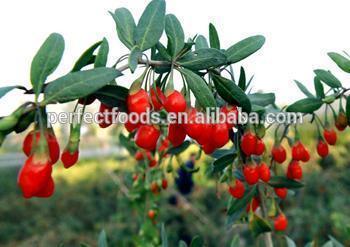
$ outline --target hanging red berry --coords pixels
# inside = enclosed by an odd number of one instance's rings
[[[246,212],[251,212],[249,211],[255,212],[260,205],[260,199],[257,197],[253,197],[253,199],[249,203],[246,208]]]
[[[288,193],[288,189],[286,188],[274,188],[275,193],[279,198],[284,199],[285,199]]]
[[[179,92],[175,90],[171,94],[167,96],[164,104],[164,108],[165,108],[167,112],[179,113],[180,112],[185,112],[187,103],[183,95]]]
[[[246,181],[249,185],[253,185],[257,183],[259,180],[259,171],[257,166],[253,165],[245,165],[243,169],[243,174]]]
[[[336,120],[335,123],[336,128],[340,131],[344,131],[348,125],[348,121],[346,116],[344,112],[342,110],[338,115]]]
[[[162,181],[162,187],[165,191],[166,190],[168,186],[168,182],[167,179],[164,178]]]
[[[220,110],[225,116],[226,123],[228,128],[229,129],[233,128],[238,121],[238,111],[236,106],[222,106]]]
[[[110,107],[102,103],[101,102],[99,110],[98,119],[97,118],[100,127],[102,128],[106,128],[112,125],[113,121],[115,121],[115,119],[114,119],[116,116],[113,118],[113,107]]]
[[[155,150],[157,143],[158,140],[160,136],[160,131],[155,126],[151,125],[142,125],[137,131],[135,137],[135,144],[141,148],[151,151]]]
[[[324,137],[326,141],[329,145],[335,145],[337,140],[337,135],[335,131],[333,130],[335,129],[325,129],[323,135],[324,133]]]
[[[66,148],[63,152],[61,156],[61,160],[65,168],[67,169],[71,167],[76,164],[79,158],[79,150],[77,150],[73,152],[71,152]]]
[[[184,141],[186,137],[186,133],[184,128],[179,124],[169,124],[168,133],[168,138],[174,148],[175,147],[180,146]]]
[[[216,148],[220,148],[224,146],[228,143],[229,139],[229,131],[226,124],[224,123],[220,124],[220,123],[213,125],[212,134],[214,145]]]
[[[256,149],[256,147],[257,139],[255,135],[250,132],[246,132],[242,137],[241,142],[241,148],[244,154],[248,156],[249,156],[255,153]]]
[[[259,156],[263,154],[265,150],[265,145],[262,139],[258,138],[256,140],[256,145],[254,154]]]
[[[319,156],[323,158],[327,156],[328,156],[329,152],[329,149],[327,143],[326,144],[323,140],[319,140],[317,147],[317,152]]]
[[[156,87],[156,89],[152,88],[150,91],[151,100],[153,107],[154,110],[158,111],[162,109],[165,102],[166,98],[164,94],[159,87]]]
[[[136,93],[130,94],[128,96],[127,100],[127,104],[128,112],[131,113],[135,113],[140,114],[147,111],[151,109],[151,105],[150,105],[148,96],[147,92],[143,89],[139,89]]]
[[[235,185],[233,186],[229,186],[229,190],[228,188],[230,194],[235,198],[239,199],[243,197],[244,196],[245,188],[243,182],[242,182],[238,179],[235,180]]]
[[[281,145],[277,145],[279,146],[274,146],[271,153],[272,154],[272,158],[278,163],[280,164],[283,163],[286,159],[286,152],[285,148]]]
[[[288,220],[284,214],[281,214],[277,216],[274,220],[274,227],[276,231],[285,231],[287,229],[288,225]]]
[[[267,183],[267,181],[268,183],[271,177],[271,173],[269,168],[265,163],[261,163],[258,167],[259,176],[261,180]]]
[[[291,179],[295,179],[299,180],[301,179],[303,175],[301,166],[300,166],[298,161],[294,160],[289,164],[287,171],[287,178]]]

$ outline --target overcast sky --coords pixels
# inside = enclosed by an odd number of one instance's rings
[[[304,82],[308,87],[313,87],[313,69],[322,68],[329,69],[347,85],[348,76],[339,70],[325,54],[329,51],[350,51],[349,18],[350,2],[337,0],[328,1],[316,0],[298,0],[288,1],[266,0],[246,0],[242,1],[224,0],[207,1],[189,0],[167,0],[167,13],[175,13],[182,23],[187,37],[192,36],[198,33],[207,35],[208,23],[213,22],[216,26],[221,37],[221,43],[224,48],[248,36],[259,34],[266,36],[266,43],[262,50],[242,62],[248,75],[255,74],[254,91],[261,90],[268,92],[276,92],[278,104],[288,103],[302,97],[293,82],[293,78]],[[138,0],[103,0],[99,1],[85,0],[62,0],[58,1],[40,0],[31,1],[25,0],[13,0],[9,1],[0,1],[0,28],[1,32],[0,43],[0,86],[16,84],[22,84],[28,87],[30,65],[32,57],[45,39],[51,32],[59,32],[64,36],[66,43],[65,55],[59,69],[49,78],[54,78],[68,72],[75,61],[86,48],[103,37],[108,39],[111,47],[110,64],[128,51],[116,38],[115,25],[107,10],[123,7],[128,7],[137,19],[148,1]],[[17,93],[12,93],[0,100],[0,114],[9,113],[16,106],[26,99]],[[237,64],[234,69],[238,71],[241,64]]]

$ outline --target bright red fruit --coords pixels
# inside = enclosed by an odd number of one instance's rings
[[[164,108],[165,108],[167,112],[179,113],[180,112],[185,112],[187,103],[184,97],[180,92],[176,91],[174,91],[168,96],[167,96],[164,104]]]
[[[243,169],[243,173],[246,181],[249,185],[253,185],[257,183],[259,179],[259,172],[257,167],[255,166],[249,165],[245,165]]]
[[[276,162],[281,164],[282,163],[286,160],[286,152],[285,148],[281,145],[277,146],[274,146],[272,150],[272,156],[273,158]]]
[[[241,148],[244,154],[248,156],[249,156],[255,153],[256,149],[256,147],[257,139],[255,135],[250,132],[246,132],[242,137],[241,142]]]
[[[67,149],[65,149],[62,154],[61,156],[61,160],[65,168],[67,169],[71,167],[75,164],[77,163],[79,156],[79,152],[78,150],[73,153],[72,153]]]
[[[303,175],[301,166],[300,166],[298,161],[293,160],[289,165],[287,171],[287,178],[292,179],[297,179],[297,180],[301,179]]]
[[[137,151],[135,154],[135,159],[138,161],[140,161],[144,159],[144,157],[141,151]]]
[[[276,231],[285,231],[288,226],[288,220],[284,214],[281,214],[275,218],[274,223],[274,227]]]
[[[163,179],[162,182],[162,187],[165,191],[167,189],[168,185],[168,181],[165,179]]]
[[[186,113],[187,115],[187,121],[183,126],[188,136],[194,139],[196,139],[200,137],[203,133],[203,125],[202,123],[198,123],[196,122],[197,110],[194,108],[189,108]]]
[[[159,192],[159,188],[156,182],[152,182],[150,187],[150,191],[151,190],[153,194],[158,194]]]
[[[52,177],[50,177],[46,186],[36,194],[35,195],[36,197],[45,198],[51,197],[53,195],[55,188],[55,186],[54,181]]]
[[[164,94],[159,87],[156,87],[156,91],[153,87],[150,91],[151,100],[154,110],[156,110],[157,111],[162,109],[163,107],[164,101],[165,103],[166,98]]]
[[[269,168],[265,163],[261,163],[258,167],[259,176],[262,181],[267,182],[269,181],[271,177],[271,173]]]
[[[258,138],[257,138],[255,150],[254,154],[259,156],[263,154],[265,150],[265,145],[262,139]]]
[[[130,133],[137,129],[139,125],[140,124],[136,124],[132,123],[128,120],[129,121],[126,121],[124,125],[127,131]]]
[[[150,210],[149,209],[148,214],[149,219],[153,220],[154,219],[156,214],[154,210]]]
[[[252,201],[248,204],[246,208],[246,212],[251,212],[249,211],[255,212],[260,205],[260,199],[257,197],[253,197]]]
[[[212,144],[214,143],[206,143],[202,145],[202,148],[206,155],[207,154],[212,154],[215,150],[216,149],[214,145]]]
[[[156,166],[157,165],[157,161],[152,155],[150,151],[147,151],[146,154],[147,158],[149,161],[149,167],[151,168]]]
[[[30,198],[38,194],[40,195],[41,193],[48,184],[51,177],[52,169],[52,164],[50,158],[48,154],[32,154],[27,160],[21,169],[18,176],[18,184],[22,191],[23,197]]]
[[[60,148],[57,140],[54,134],[50,133],[47,131],[45,131],[45,135],[47,142],[52,165],[53,164],[57,162],[59,158],[60,152]],[[33,144],[35,145],[39,142],[40,138],[40,131],[36,131],[32,130],[34,131],[29,132],[25,138],[23,142],[22,150],[28,157],[30,156],[33,148]],[[36,138],[34,141],[34,134]]]
[[[127,106],[129,113],[135,112],[134,113],[140,114],[147,111],[147,109],[151,109],[151,105],[150,105],[148,96],[147,92],[143,89],[140,89],[139,91],[133,94],[129,94],[127,100]]]
[[[287,188],[274,188],[274,190],[276,194],[279,198],[284,199],[286,198],[288,192]]]
[[[168,138],[172,145],[172,146],[176,147],[181,145],[184,141],[186,137],[186,134],[185,129],[181,126],[183,125],[175,124],[169,124],[168,134]]]
[[[151,151],[155,150],[157,143],[158,140],[160,136],[160,132],[159,129],[158,129],[152,125],[142,125],[137,131],[135,137],[135,141],[136,145],[144,149]]]
[[[101,104],[99,109],[98,120],[99,126],[102,128],[106,128],[112,125],[114,119],[113,118],[113,113],[112,115],[113,109],[113,107],[110,107],[102,103]]]
[[[229,140],[229,131],[226,124],[223,123],[223,124],[218,123],[213,125],[212,133],[212,137],[214,144],[214,145],[216,148],[220,148],[227,144]]]
[[[329,145],[335,145],[335,144],[337,140],[337,135],[335,131],[333,130],[335,129],[325,129],[323,135],[324,133],[324,137],[326,141]]]
[[[243,182],[242,182],[238,179],[235,180],[235,184],[232,188],[232,186],[229,186],[229,190],[228,188],[230,194],[235,198],[239,199],[243,197],[244,196],[245,188]]]
[[[208,123],[201,124],[202,128],[202,131],[199,137],[196,138],[196,140],[199,144],[208,146],[212,146],[214,149],[216,146],[213,142],[214,129],[214,125],[208,122]],[[209,144],[211,145],[208,145]]]
[[[238,114],[237,107],[235,106],[223,106],[220,110],[221,112],[225,114],[226,123],[228,128],[229,129],[233,128],[236,125],[233,123],[237,123],[238,119]]]
[[[325,157],[329,154],[329,149],[327,143],[326,143],[322,140],[321,139],[318,143],[317,147],[317,151],[320,157],[324,158]]]
[[[298,141],[293,145],[292,150],[292,157],[294,160],[301,161],[299,160],[306,162],[310,159],[310,155],[308,151],[300,141]]]

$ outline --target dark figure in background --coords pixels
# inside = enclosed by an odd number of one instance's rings
[[[184,195],[186,195],[190,194],[192,190],[194,185],[192,175],[193,174],[187,170],[193,170],[195,165],[196,158],[196,154],[195,153],[191,153],[190,158],[184,165],[187,169],[183,168],[184,167],[179,168],[178,173],[178,178],[175,179],[175,182],[180,193]]]

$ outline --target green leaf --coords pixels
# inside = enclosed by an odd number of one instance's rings
[[[235,63],[240,61],[244,59],[257,51],[264,45],[265,41],[265,37],[260,35],[256,35],[258,36],[252,36],[245,39],[235,44],[229,48],[226,52],[228,59],[229,63]]]
[[[117,107],[122,111],[126,112],[127,110],[126,101],[129,91],[127,88],[121,86],[113,85],[107,85],[95,92],[93,95],[95,97],[104,104],[110,107]]]
[[[26,91],[26,88],[22,86],[16,85],[17,86],[12,86],[0,87],[0,99],[6,95],[8,93],[14,89],[21,89]]]
[[[156,45],[156,47],[159,52],[159,53],[163,59],[163,60],[170,61],[172,60],[172,58],[170,54],[169,54],[167,50],[162,43],[158,42]]]
[[[216,107],[216,102],[212,92],[211,91],[206,83],[203,78],[191,71],[183,68],[179,70],[185,77],[188,86],[194,95],[198,103],[202,108],[215,107]]]
[[[346,114],[348,121],[349,124],[350,122],[350,97],[349,95],[346,99]]]
[[[204,242],[203,241],[199,236],[195,236],[192,240],[190,246],[191,247],[202,247],[204,246]]]
[[[330,87],[333,88],[338,88],[342,86],[340,81],[329,71],[318,69],[319,70],[314,70],[314,72],[318,78]]]
[[[220,49],[220,42],[219,38],[218,33],[215,27],[211,22],[209,25],[209,33],[210,47],[213,48],[221,50]]]
[[[234,153],[234,149],[233,148],[231,149],[218,149],[214,151],[211,155],[211,157],[215,158],[216,159],[222,158],[221,157],[229,154],[233,154]]]
[[[255,237],[257,237],[261,234],[272,231],[272,229],[269,223],[260,217],[255,214],[254,213],[253,218],[250,223],[249,226]]]
[[[114,13],[110,12],[116,24],[117,33],[120,40],[127,48],[131,49],[135,44],[134,34],[136,29],[136,25],[133,17],[129,10],[125,8],[117,8]]]
[[[249,192],[245,194],[243,198],[239,199],[235,199],[233,202],[230,206],[228,210],[228,215],[232,215],[235,213],[240,211],[244,208],[245,208],[255,195],[256,193],[256,186],[254,186]]]
[[[182,240],[180,240],[179,243],[178,247],[186,247],[189,245],[185,244],[187,243]]]
[[[85,97],[89,95],[110,83],[114,79],[122,75],[120,71],[110,68],[96,68],[94,69],[70,73],[53,81],[46,87],[44,92],[45,96],[43,104],[59,103],[63,103],[71,101],[76,99]]]
[[[267,106],[275,103],[275,94],[273,93],[255,93],[253,94],[248,94],[248,97],[251,103],[252,104],[260,106],[265,107]]]
[[[239,235],[235,235],[232,240],[230,246],[231,247],[240,247],[240,240]]]
[[[315,112],[317,110],[321,107],[323,103],[321,99],[317,98],[306,98],[298,101],[287,107],[286,111],[289,112],[311,113]]]
[[[304,95],[310,98],[314,98],[314,95],[300,82],[296,80],[294,80],[294,81],[298,87]]]
[[[31,111],[26,113],[21,116],[17,124],[14,128],[14,130],[18,135],[18,133],[22,133],[24,131],[34,122],[35,118],[35,114],[36,114],[35,110],[33,110]]]
[[[294,241],[290,238],[287,236],[285,236],[286,241],[287,243],[287,247],[296,247],[296,245]]]
[[[244,92],[246,89],[246,78],[245,71],[243,67],[241,67],[240,70],[240,75],[238,85]]]
[[[128,60],[129,67],[132,73],[135,71],[138,65],[138,61],[141,56],[142,56],[142,52],[140,50],[138,46],[134,46],[131,50]]]
[[[101,45],[102,41],[100,41],[94,44],[90,47],[82,54],[73,67],[72,71],[70,72],[74,72],[79,71],[86,66],[94,63],[95,62],[95,58],[93,54],[96,49]]]
[[[169,51],[173,58],[183,49],[184,45],[184,38],[185,40],[184,32],[182,28],[181,24],[174,14],[167,14],[165,20],[165,31],[168,38],[168,47]]]
[[[65,46],[64,40],[62,36],[57,33],[52,33],[46,40],[42,45],[37,53],[34,58],[31,65],[31,83],[32,83],[35,95],[38,96],[41,92],[42,87],[48,76],[54,72],[58,66],[62,58]]]
[[[216,87],[218,93],[224,100],[230,104],[241,106],[243,110],[244,111],[248,113],[250,112],[252,108],[251,103],[248,97],[241,88],[237,86],[234,82],[218,75],[212,74],[215,87]]]
[[[322,83],[321,82],[317,77],[316,75],[314,78],[314,85],[316,93],[316,96],[321,99],[325,98],[324,88]]]
[[[103,229],[99,235],[98,242],[98,247],[108,247],[107,236],[105,231]]]
[[[165,9],[166,5],[164,0],[152,0],[148,5],[142,15],[140,19],[136,28],[135,37],[136,43],[139,47],[142,52],[156,45],[162,35],[164,29],[165,15]]]
[[[190,141],[186,141],[181,144],[181,145],[177,147],[173,147],[169,149],[167,153],[169,154],[176,155],[177,155],[183,152],[190,146],[191,142]]]
[[[162,242],[161,244],[163,244],[160,246],[164,247],[168,247],[168,239],[164,224],[165,223],[162,223],[161,228],[161,236]]]
[[[228,165],[232,164],[235,159],[237,155],[232,153],[221,157],[213,162],[212,166],[213,168],[213,173],[215,173],[223,171]]]
[[[337,53],[331,52],[327,54],[338,66],[340,68],[345,72],[350,73],[350,60],[342,55]]]
[[[283,188],[292,189],[296,189],[304,187],[304,184],[301,183],[295,180],[292,180],[285,177],[279,176],[275,176],[271,178],[269,182],[269,185],[275,188]]]
[[[202,35],[198,35],[195,41],[195,49],[196,51],[204,48],[209,48],[209,46],[206,38]]]
[[[188,55],[179,61],[178,63],[182,66],[192,70],[198,71],[204,69],[208,69],[213,67],[215,68],[225,64],[227,60],[225,54],[222,52],[218,50],[210,48],[203,48],[198,50],[197,50],[193,53],[190,54],[192,55]]]
[[[328,235],[328,236],[332,243],[334,247],[344,247],[344,245],[342,244],[336,239],[332,236],[330,235]]]
[[[94,66],[95,68],[102,67],[106,67],[107,61],[108,60],[109,46],[107,39],[103,38],[105,39],[103,39],[98,52],[95,59]]]

